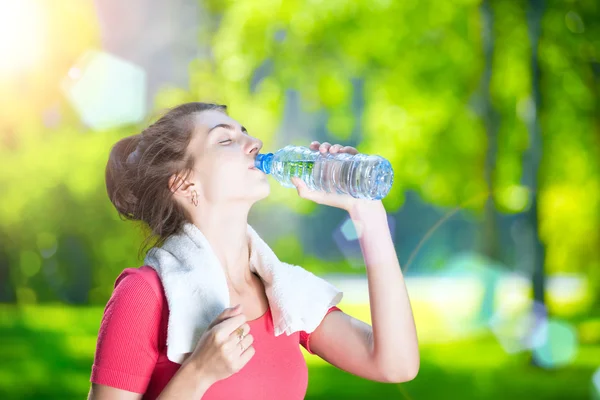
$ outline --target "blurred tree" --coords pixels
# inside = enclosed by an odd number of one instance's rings
[[[546,258],[545,269],[547,273],[570,273],[585,272],[590,279],[590,292],[596,299],[596,305],[600,300],[600,234],[598,226],[600,219],[600,150],[597,106],[600,99],[598,95],[598,83],[595,77],[594,67],[600,58],[600,4],[594,0],[571,2],[547,0],[542,21],[538,56],[541,73],[540,86],[542,106],[539,112],[539,121],[543,133],[542,148],[544,156],[540,164],[539,217],[539,234],[546,247]]]
[[[502,260],[499,247],[497,214],[494,194],[496,190],[494,173],[497,163],[497,134],[498,116],[491,101],[490,86],[493,68],[494,40],[494,31],[493,26],[494,14],[489,0],[484,0],[481,5],[482,28],[484,65],[484,72],[482,78],[481,106],[487,140],[484,170],[487,192],[483,222],[484,223],[483,254],[493,260]]]
[[[193,64],[191,88],[196,98],[218,97],[231,105],[237,116],[257,128],[267,140],[272,137],[280,111],[282,94],[288,87],[300,92],[303,108],[308,111],[327,110],[329,141],[343,141],[358,121],[351,109],[354,78],[364,81],[365,99],[364,117],[360,128],[362,140],[358,147],[360,152],[380,154],[393,162],[396,175],[394,187],[384,201],[391,212],[402,206],[405,189],[417,189],[425,200],[442,205],[453,205],[485,191],[485,182],[480,172],[483,166],[484,129],[473,108],[467,105],[477,88],[482,70],[478,5],[476,1],[460,1],[455,3],[405,2],[279,2],[246,0],[233,2],[207,1],[206,6],[217,17],[218,25],[209,25],[202,39],[211,50],[210,57]],[[261,70],[268,64],[270,72],[253,85],[254,90],[248,85],[257,70]],[[305,202],[291,201],[293,207],[306,207]],[[280,201],[277,187],[270,200]],[[306,132],[306,140],[310,140],[311,132]]]
[[[406,190],[415,190],[426,202],[440,206],[455,206],[493,189],[494,199],[467,205],[479,215],[491,215],[494,206],[502,213],[527,213],[528,221],[539,228],[539,238],[546,248],[545,272],[587,272],[592,279],[594,293],[600,293],[600,193],[599,62],[600,56],[599,3],[593,0],[566,3],[548,0],[540,27],[537,83],[531,79],[533,44],[528,35],[526,2],[459,0],[453,2],[317,0],[285,2],[262,0],[213,1],[203,1],[200,44],[203,56],[190,63],[190,90],[166,87],[155,100],[157,110],[193,99],[229,103],[232,114],[269,145],[280,126],[286,93],[297,93],[306,112],[326,116],[327,138],[331,141],[357,140],[360,152],[379,154],[391,160],[397,175],[394,187],[384,202],[391,213],[403,205]],[[0,277],[8,279],[17,299],[43,301],[61,297],[55,292],[68,293],[73,302],[87,299],[76,287],[78,280],[59,278],[83,267],[91,270],[91,280],[82,272],[79,280],[90,287],[89,302],[103,304],[110,294],[115,277],[124,267],[137,266],[138,226],[121,223],[106,196],[103,173],[110,146],[122,137],[139,132],[143,124],[94,133],[81,124],[65,101],[59,98],[58,83],[81,52],[99,42],[89,3],[68,6],[48,8],[48,48],[60,49],[35,71],[13,77],[0,76],[0,188],[0,235],[11,239],[3,241],[4,262],[0,256]],[[307,212],[314,206],[275,184],[269,201]],[[71,259],[63,254],[75,237],[79,254]],[[538,177],[536,197],[529,194],[530,177]],[[355,112],[352,99],[361,98],[362,113]],[[527,153],[535,145],[541,146],[541,154]],[[486,26],[486,13],[493,15],[493,22]],[[485,94],[489,79],[489,99]]]
[[[525,174],[523,184],[531,189],[530,207],[525,212],[527,225],[531,234],[533,270],[532,278],[533,296],[534,300],[541,304],[546,305],[545,296],[545,280],[544,265],[545,251],[539,235],[539,211],[538,202],[540,163],[542,155],[542,141],[539,120],[539,114],[542,104],[542,99],[540,85],[540,71],[538,55],[541,30],[541,21],[544,7],[543,0],[530,0],[527,16],[528,29],[531,46],[531,62],[532,86],[531,90],[533,99],[532,110],[532,116],[529,121],[528,127],[529,135],[529,147],[525,155],[523,163]]]
[[[12,246],[8,246],[8,237],[2,234],[0,230],[0,297],[0,303],[7,302],[15,302],[15,296],[14,289],[11,283],[10,274],[10,260],[8,252]]]

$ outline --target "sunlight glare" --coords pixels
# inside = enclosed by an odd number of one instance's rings
[[[0,12],[0,73],[17,72],[27,69],[35,65],[40,59],[43,53],[43,20],[41,16],[41,8],[39,3],[34,0],[14,0],[10,1],[1,1]]]

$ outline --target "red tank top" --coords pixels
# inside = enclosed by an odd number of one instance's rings
[[[117,277],[113,292],[105,308],[100,327],[90,381],[96,383],[144,394],[143,399],[156,399],[181,365],[171,362],[166,355],[166,339],[168,316],[168,305],[160,279],[155,270],[148,266],[137,268],[127,268]],[[248,321],[254,340],[255,355],[239,372],[212,385],[201,400],[234,399],[256,400],[283,399],[304,399],[308,382],[308,370],[300,344],[312,355],[309,345],[310,334],[303,331],[275,337],[270,307],[259,319]],[[327,311],[341,310],[334,306]]]

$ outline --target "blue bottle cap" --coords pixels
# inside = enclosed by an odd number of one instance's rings
[[[271,167],[270,162],[273,156],[273,153],[268,153],[266,154],[259,154],[256,156],[255,163],[255,167],[257,168],[266,174],[269,174],[271,171]]]

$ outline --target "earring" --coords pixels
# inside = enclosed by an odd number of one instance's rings
[[[193,202],[194,206],[197,206],[198,204],[197,197],[197,193],[198,192],[194,191],[192,197],[192,204]]]

